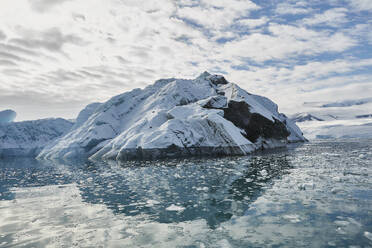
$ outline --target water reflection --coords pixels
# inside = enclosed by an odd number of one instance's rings
[[[14,197],[11,192],[11,187],[32,187],[75,183],[79,189],[83,201],[93,204],[104,204],[115,213],[130,216],[142,215],[151,220],[162,223],[189,221],[197,219],[205,219],[210,227],[214,228],[234,215],[242,215],[249,204],[263,192],[270,185],[270,181],[286,173],[290,167],[287,157],[274,155],[268,156],[243,157],[210,159],[167,160],[148,162],[109,163],[85,161],[71,161],[67,162],[55,161],[41,161],[26,159],[7,160],[1,162],[1,168],[0,199],[13,199]]]
[[[328,142],[306,144],[292,149],[254,155],[250,157],[239,157],[210,159],[168,160],[132,163],[95,163],[88,161],[51,162],[26,159],[0,161],[0,247],[41,247],[49,245],[53,247],[113,247],[263,247],[268,246],[281,247],[344,247],[353,246],[368,247],[372,245],[371,212],[372,142]]]
[[[21,187],[34,187],[50,185],[63,184],[67,184],[72,182],[71,173],[70,169],[68,168],[63,169],[62,165],[55,166],[55,164],[48,162],[41,162],[35,159],[29,158],[13,158],[9,159],[0,159],[0,200],[10,200],[15,198],[11,191],[12,188]]]

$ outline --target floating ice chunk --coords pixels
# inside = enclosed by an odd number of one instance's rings
[[[196,190],[199,191],[207,191],[210,189],[207,187],[197,187]]]
[[[260,171],[260,173],[262,177],[266,177],[268,174],[267,170],[264,169]]]
[[[173,205],[171,205],[165,209],[168,211],[176,211],[181,212],[185,210],[185,207],[180,206],[172,204]]]
[[[365,159],[366,157],[366,155],[364,154],[360,154],[359,157],[361,159]]]
[[[335,176],[334,178],[333,176],[333,181],[337,182],[341,182],[342,180],[339,176]]]
[[[296,223],[301,222],[301,219],[299,215],[294,214],[292,215],[284,215],[283,218],[288,220],[289,221],[293,223]]]
[[[300,184],[298,188],[301,190],[313,189],[315,188],[315,184],[311,182],[312,183],[304,183]]]
[[[339,226],[345,226],[349,225],[349,222],[348,221],[338,220],[339,221],[335,221],[335,224]]]
[[[372,233],[371,233],[367,231],[365,231],[364,234],[364,236],[368,239],[372,241]]]
[[[358,234],[359,233],[362,226],[360,223],[352,218],[347,218],[344,220],[338,220],[334,222],[338,227],[337,227],[336,231],[341,234],[354,235]]]
[[[224,239],[222,241],[221,239],[218,243],[218,246],[216,247],[226,248],[230,248],[231,246],[229,242],[227,241],[229,240]]]
[[[153,206],[158,204],[161,203],[155,200],[147,200],[146,205],[148,207],[153,207]]]
[[[337,227],[336,232],[342,235],[346,235],[348,233],[341,228],[342,227]]]
[[[336,246],[336,243],[333,241],[329,241],[327,244],[330,246]]]

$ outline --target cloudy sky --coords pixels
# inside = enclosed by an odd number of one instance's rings
[[[0,0],[0,110],[10,108],[18,113],[17,120],[56,117],[74,118],[80,109],[90,102],[107,100],[112,96],[134,88],[142,88],[160,78],[173,77],[192,78],[204,71],[222,74],[230,81],[237,83],[250,92],[267,96],[279,104],[280,110],[288,114],[304,110],[303,102],[332,101],[370,97],[372,90],[372,0],[314,0],[304,1],[280,0],[93,0]]]

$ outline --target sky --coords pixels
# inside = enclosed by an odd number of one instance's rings
[[[314,0],[304,1],[280,0],[67,0],[0,0],[0,110],[11,109],[17,111],[17,121],[50,117],[75,118],[83,107],[92,102],[103,102],[116,95],[135,88],[142,88],[161,78],[194,78],[204,71],[224,75],[228,81],[236,83],[251,93],[267,96],[279,105],[279,110],[287,114],[304,111],[309,102],[328,102],[346,99],[360,99],[372,96],[372,17],[372,0]]]

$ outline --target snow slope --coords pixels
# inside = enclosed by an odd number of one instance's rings
[[[227,82],[224,77],[205,72],[194,80],[176,79],[162,79],[143,89],[136,89],[116,96],[104,103],[88,107],[82,111],[84,117],[77,121],[71,131],[47,146],[39,154],[38,158],[71,158],[85,156],[94,159],[114,159],[118,160],[137,159],[151,159],[165,157],[174,157],[196,155],[243,155],[260,148],[282,146],[289,142],[296,142],[305,140],[300,129],[284,115],[279,113],[277,105],[265,97],[250,94],[242,89],[237,84]]]
[[[59,118],[55,119],[45,119],[30,121],[16,122],[0,124],[0,157],[11,157],[15,156],[19,157],[26,156],[31,156],[35,157],[47,143],[62,135],[72,127],[73,123],[69,121]]]

